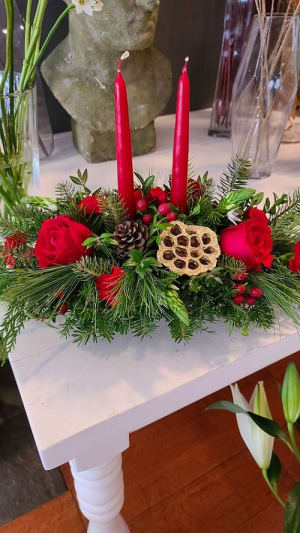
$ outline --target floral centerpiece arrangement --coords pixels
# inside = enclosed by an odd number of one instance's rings
[[[25,322],[31,319],[43,320],[53,325],[59,315],[64,315],[64,320],[57,323],[61,333],[81,343],[101,339],[112,340],[115,334],[133,334],[142,338],[152,333],[162,319],[166,320],[174,341],[187,340],[196,332],[205,330],[207,323],[222,319],[228,323],[230,330],[237,326],[245,336],[251,327],[267,329],[276,325],[278,309],[300,326],[299,294],[300,290],[300,191],[291,197],[285,194],[263,201],[263,194],[247,187],[249,164],[242,159],[234,159],[217,188],[206,172],[202,178],[188,180],[187,209],[184,214],[170,202],[170,184],[158,187],[154,175],[143,179],[138,173],[134,193],[137,209],[135,218],[129,217],[123,202],[116,191],[101,189],[91,192],[87,184],[87,171],[70,178],[73,183],[58,184],[56,200],[36,197],[25,198],[12,217],[0,217],[0,231],[5,240],[1,248],[2,266],[0,277],[1,299],[8,306],[1,328],[1,358],[5,360]]]
[[[14,37],[15,24],[14,7],[14,0],[4,0],[6,15],[6,60],[4,69],[0,74],[0,196],[2,211],[6,213],[11,212],[15,206],[26,193],[33,171],[34,164],[32,160],[34,151],[38,154],[37,150],[35,104],[35,96],[32,90],[34,86],[36,69],[47,48],[51,38],[62,21],[71,11],[76,9],[77,14],[83,13],[90,15],[102,9],[103,5],[99,0],[73,0],[59,16],[42,44],[41,39],[42,30],[45,13],[48,5],[48,0],[39,0],[34,5],[32,0],[27,0],[24,24],[25,31],[23,67],[20,73],[15,72],[14,57],[16,43]]]
[[[207,173],[196,180],[188,176],[189,132],[189,104],[190,88],[187,57],[179,80],[174,138],[172,177],[163,187],[158,186],[153,175],[144,178],[136,172],[134,178],[126,85],[121,72],[122,61],[130,55],[125,51],[119,63],[115,85],[116,139],[118,191],[101,188],[92,191],[88,188],[87,171],[71,177],[71,181],[57,185],[56,198],[25,197],[9,217],[0,216],[0,234],[4,240],[1,245],[0,298],[8,307],[0,328],[2,361],[6,359],[26,321],[33,319],[46,321],[52,326],[57,322],[62,334],[82,343],[104,339],[111,341],[115,335],[132,333],[142,338],[152,333],[163,318],[168,324],[172,338],[176,341],[187,340],[195,333],[206,329],[207,323],[222,319],[228,323],[230,330],[238,326],[245,336],[251,326],[267,329],[276,325],[278,309],[300,326],[300,191],[263,200],[263,195],[248,187],[250,163],[239,158],[233,160],[217,187]],[[57,321],[58,315],[64,315],[64,320]]]

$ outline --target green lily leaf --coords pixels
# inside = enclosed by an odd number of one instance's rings
[[[217,409],[222,410],[226,410],[235,413],[243,413],[247,415],[264,431],[268,434],[276,438],[278,438],[287,444],[289,444],[289,440],[286,434],[282,428],[274,421],[270,419],[245,410],[232,402],[225,401],[217,402],[206,408],[206,410]]]
[[[271,462],[269,468],[267,472],[268,479],[275,489],[276,490],[277,490],[277,486],[280,478],[281,472],[281,463],[276,453],[274,452],[273,451]]]
[[[300,482],[297,482],[293,487],[289,495],[287,503],[285,508],[284,521],[284,533],[300,533]]]

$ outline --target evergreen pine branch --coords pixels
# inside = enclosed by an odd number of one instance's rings
[[[21,306],[17,300],[12,300],[8,306],[6,313],[2,321],[0,329],[0,359],[3,363],[7,360],[8,356],[14,348],[16,343],[16,339],[24,327],[25,323],[29,319],[25,309]]]
[[[120,201],[116,192],[106,191],[103,195],[103,217],[105,230],[108,232],[113,233],[117,225],[126,219],[126,210],[124,204]]]
[[[257,287],[258,286],[263,292],[263,296],[267,301],[269,306],[273,308],[277,308],[295,323],[297,327],[300,327],[300,302],[299,298],[300,290],[300,275],[291,273],[289,269],[276,262],[271,272],[256,272],[251,273],[251,278]]]
[[[76,195],[76,189],[73,184],[67,181],[59,183],[58,183],[55,188],[55,193],[57,200],[57,202],[61,205],[70,205],[74,199]]]
[[[133,332],[134,336],[139,337],[143,339],[149,336],[154,332],[158,325],[158,321],[152,321],[146,318],[141,316],[138,316],[132,320],[131,325],[131,331]]]
[[[282,205],[278,211],[271,217],[271,227],[273,243],[275,252],[282,254],[292,252],[293,250],[294,244],[300,240],[300,189],[298,189],[293,196],[289,196],[286,204]]]
[[[275,211],[275,212],[270,214],[270,221],[272,226],[276,226],[277,223],[281,222],[281,219],[286,218],[286,221],[291,220],[298,219],[298,225],[300,222],[300,188],[297,188],[292,195],[287,195],[287,201],[284,203],[279,205]]]
[[[39,208],[32,206],[21,205],[15,206],[13,214],[6,216],[0,215],[0,236],[5,237],[20,232],[27,237],[28,242],[34,242],[36,239],[42,224],[46,219],[51,217],[50,211],[44,211]]]
[[[92,257],[84,256],[77,263],[73,264],[72,269],[77,279],[83,282],[88,280],[92,278],[93,280],[102,274],[111,270],[111,266],[109,261],[107,260],[100,259],[96,257]]]
[[[245,264],[241,261],[229,256],[222,254],[218,260],[218,265],[217,269],[219,267],[228,272],[233,278],[235,274],[236,274],[240,275],[245,272],[246,268]]]
[[[251,165],[249,161],[237,156],[228,164],[227,172],[224,172],[223,176],[221,177],[220,184],[218,187],[219,195],[221,198],[225,196],[231,192],[240,190],[247,187],[247,183],[249,179],[250,175],[250,169]]]
[[[83,210],[78,209],[78,204],[81,198],[78,194],[74,186],[71,182],[62,182],[57,185],[55,190],[56,194],[57,204],[58,211],[60,215],[69,216],[74,220],[81,223],[86,223],[86,217]]]
[[[175,317],[168,321],[168,324],[172,339],[176,342],[187,341],[190,339],[193,333],[193,329],[192,329],[191,325],[188,325],[181,321],[178,317]]]
[[[68,312],[65,316],[65,322],[60,328],[61,334],[66,337],[72,336],[73,340],[79,344],[84,345],[90,340],[96,341],[100,338],[110,341],[113,339],[115,331],[115,325],[111,318],[110,310],[107,309],[99,298],[97,289],[94,280],[91,278],[83,284],[80,289],[74,300],[71,304]]]

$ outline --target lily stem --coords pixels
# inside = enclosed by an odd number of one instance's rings
[[[296,441],[294,431],[294,426],[290,421],[287,426],[291,441],[292,446],[292,450],[294,454],[300,463],[300,454]]]
[[[284,509],[286,505],[285,503],[281,498],[278,493],[277,488],[271,483],[269,479],[267,470],[263,468],[262,473],[262,474],[269,488],[277,500],[282,506]]]

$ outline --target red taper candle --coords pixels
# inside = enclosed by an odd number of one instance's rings
[[[185,60],[185,64],[182,70],[182,74],[179,80],[177,94],[176,117],[174,136],[173,155],[172,180],[171,191],[171,202],[182,212],[186,212],[187,204],[187,184],[188,168],[189,146],[189,123],[190,101],[190,83],[187,71],[187,67],[189,59],[188,56]]]
[[[134,185],[133,169],[132,156],[131,137],[129,118],[127,94],[126,85],[121,72],[121,67],[123,60],[129,56],[129,52],[125,52],[121,57],[118,68],[115,83],[115,121],[116,143],[117,172],[118,178],[118,189],[119,197],[124,203],[128,214],[131,218],[135,218],[136,210],[135,206]]]

